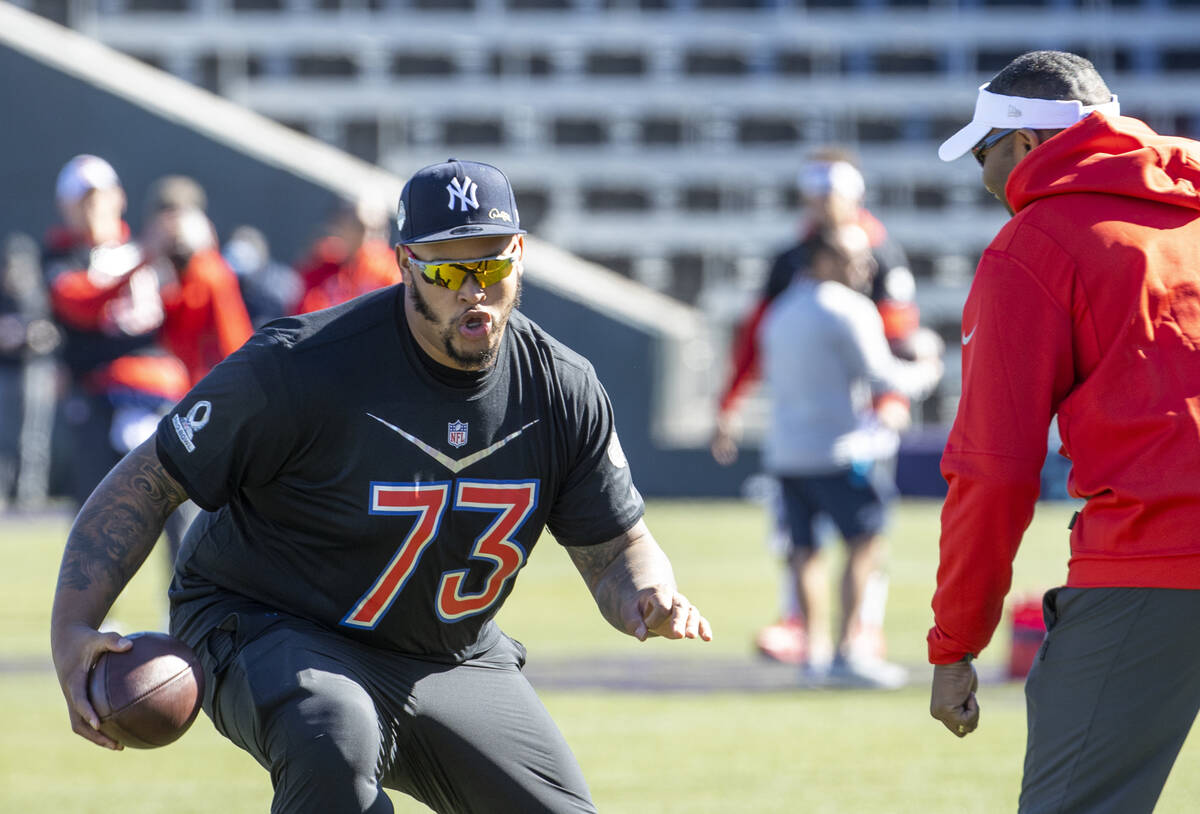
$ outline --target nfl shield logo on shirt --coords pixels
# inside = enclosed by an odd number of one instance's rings
[[[455,420],[448,424],[448,443],[455,448],[461,448],[467,443],[468,433],[468,423]]]

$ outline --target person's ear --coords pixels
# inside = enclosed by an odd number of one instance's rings
[[[410,274],[411,269],[407,261],[407,257],[403,246],[397,244],[394,248],[397,264],[402,276],[402,280],[406,286],[411,284]]]
[[[523,263],[525,255],[525,246],[524,235],[517,235],[515,248],[517,256],[516,259],[516,269],[519,275],[523,273]]]
[[[1042,142],[1040,134],[1035,130],[1027,128],[1022,128],[1015,132],[1013,138],[1013,143],[1014,157],[1016,161],[1020,161]]]

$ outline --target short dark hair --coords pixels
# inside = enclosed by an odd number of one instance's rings
[[[1074,100],[1088,105],[1105,104],[1111,99],[1111,92],[1093,64],[1085,58],[1069,52],[1045,50],[1028,52],[1014,59],[994,77],[988,87],[990,92],[1002,95],[1028,98],[1069,101]]]
[[[145,207],[147,216],[152,217],[166,211],[189,209],[197,209],[203,212],[207,206],[207,196],[202,186],[192,177],[181,175],[167,175],[159,178],[153,183],[147,193]]]
[[[824,226],[808,235],[804,238],[799,247],[805,259],[807,267],[811,268],[817,256],[821,254],[828,254],[836,257],[841,254],[842,250],[839,240],[839,231],[837,227],[831,226]]]

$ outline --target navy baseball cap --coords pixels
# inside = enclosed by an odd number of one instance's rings
[[[400,244],[417,244],[481,236],[526,234],[520,227],[518,212],[512,187],[504,173],[492,165],[471,161],[452,160],[428,166],[411,175],[403,188],[397,211]]]

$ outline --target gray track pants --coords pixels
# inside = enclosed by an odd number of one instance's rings
[[[1062,588],[1047,592],[1043,605],[1048,634],[1027,678],[1026,691],[1029,732],[1019,810],[1023,814],[1139,814],[1152,811],[1200,707],[1200,591],[1139,588]]]
[[[381,786],[407,793],[439,812],[596,812],[581,771],[563,737],[520,670],[525,650],[506,636],[479,658],[457,665],[436,663],[366,646],[307,621],[275,615],[266,623],[235,613],[197,647],[208,681],[204,708],[220,732],[254,756],[270,772],[275,794],[271,811],[279,814],[389,812],[394,808]]]

